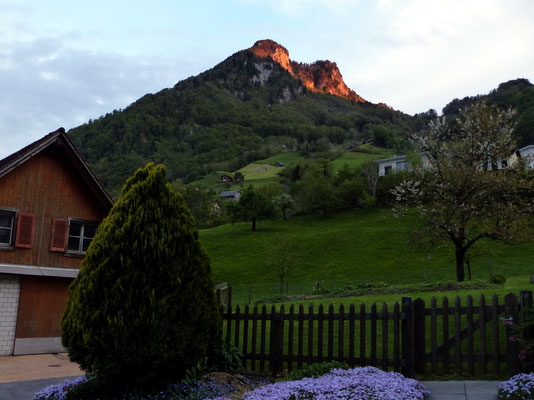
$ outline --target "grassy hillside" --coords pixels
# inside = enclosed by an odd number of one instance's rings
[[[294,240],[297,255],[289,279],[290,294],[311,293],[315,281],[319,280],[324,287],[330,289],[342,289],[348,286],[355,287],[359,284],[382,282],[391,285],[423,284],[426,269],[428,283],[445,282],[455,282],[455,261],[452,246],[446,246],[436,249],[418,249],[408,245],[407,240],[414,227],[414,221],[407,217],[395,218],[389,209],[363,209],[355,211],[337,214],[328,218],[317,216],[296,217],[287,221],[259,222],[258,232],[251,232],[250,224],[244,223],[223,226],[200,231],[200,237],[212,261],[212,270],[216,282],[226,281],[234,287],[234,297],[238,302],[247,300],[250,285],[253,285],[253,296],[255,300],[275,296],[279,289],[279,279],[265,261],[265,251],[271,246],[275,246],[280,233],[286,233]],[[494,274],[502,274],[508,277],[524,276],[533,273],[532,267],[534,244],[511,246],[483,240],[472,262],[473,279],[488,280],[490,263]]]

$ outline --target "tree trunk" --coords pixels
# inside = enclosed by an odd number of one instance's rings
[[[283,295],[283,277],[280,277],[280,295]]]
[[[462,247],[463,248],[456,247],[456,268],[457,282],[463,282],[465,278],[464,269],[464,259],[466,250]]]
[[[256,219],[253,219],[252,222],[252,231],[256,231]]]

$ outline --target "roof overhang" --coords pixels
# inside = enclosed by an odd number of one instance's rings
[[[14,264],[10,264],[0,263],[0,274],[21,275],[52,277],[75,278],[77,277],[79,270],[77,269],[65,268],[51,267],[28,265]]]

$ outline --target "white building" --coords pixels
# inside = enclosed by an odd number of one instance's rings
[[[383,176],[397,171],[408,171],[408,159],[414,156],[412,155],[399,155],[394,157],[377,160],[379,171],[379,176]],[[425,167],[429,165],[428,156],[426,152],[421,152],[416,154],[421,157],[423,164]]]

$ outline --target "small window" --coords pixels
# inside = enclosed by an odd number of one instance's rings
[[[398,170],[402,171],[407,170],[407,162],[405,161],[399,161],[401,162],[396,162],[396,170]]]
[[[502,160],[502,168],[507,168],[508,166],[508,161],[506,160]]]
[[[392,170],[392,166],[385,166],[384,173],[386,175],[388,175]]]
[[[70,219],[68,237],[67,252],[85,253],[96,234],[97,230],[97,223],[95,222]]]
[[[14,230],[15,226],[16,212],[4,209],[0,209],[0,247],[9,248],[13,247],[14,239]]]

